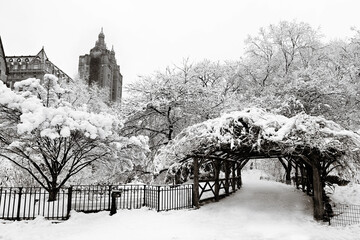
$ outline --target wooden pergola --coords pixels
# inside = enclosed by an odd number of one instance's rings
[[[207,181],[214,181],[214,198],[217,202],[220,198],[219,191],[220,187],[219,176],[221,171],[223,170],[225,174],[225,194],[229,195],[230,192],[234,192],[241,187],[242,183],[241,175],[241,171],[246,164],[252,159],[259,159],[263,158],[267,159],[274,158],[278,159],[283,164],[288,177],[286,182],[290,181],[290,174],[292,166],[295,170],[295,177],[294,179],[297,187],[301,186],[303,191],[313,196],[314,210],[314,218],[317,220],[322,220],[325,214],[324,201],[324,193],[325,179],[322,175],[323,169],[322,165],[324,164],[319,156],[310,152],[295,156],[288,156],[280,152],[273,151],[272,153],[248,152],[247,154],[236,152],[218,150],[208,155],[198,154],[191,155],[191,157],[185,161],[191,160],[193,164],[193,180],[194,184],[193,205],[198,208],[200,207],[200,194],[203,189],[200,185],[199,171],[201,164],[211,163],[213,166],[214,178]],[[233,191],[230,191],[230,186]]]
[[[219,200],[220,183],[219,179],[220,171],[224,171],[225,177],[224,189],[227,196],[230,192],[230,187],[233,192],[242,185],[241,170],[250,159],[267,158],[278,158],[286,171],[287,181],[290,181],[291,171],[295,169],[295,181],[297,187],[302,186],[302,190],[313,196],[314,216],[315,220],[322,220],[326,216],[324,204],[326,199],[324,191],[326,177],[332,169],[343,163],[341,159],[349,145],[344,144],[339,140],[356,144],[360,143],[360,137],[354,140],[351,132],[344,134],[345,130],[335,123],[318,117],[313,117],[303,114],[290,119],[285,117],[272,114],[260,109],[252,109],[228,114],[216,119],[212,119],[185,129],[170,143],[166,147],[158,157],[167,161],[171,159],[178,165],[187,162],[191,162],[193,166],[194,195],[193,200],[194,207],[199,207],[200,199],[203,189],[200,183],[199,169],[204,164],[211,164],[213,172],[210,180],[214,182],[212,190],[215,200]],[[342,135],[337,135],[335,131],[341,129]]]

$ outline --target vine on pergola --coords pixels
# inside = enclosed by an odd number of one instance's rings
[[[321,117],[310,116],[304,113],[299,114],[291,118],[271,113],[259,108],[250,108],[242,111],[238,111],[225,114],[218,118],[212,119],[189,127],[185,129],[173,139],[170,143],[160,150],[155,159],[155,164],[158,171],[169,167],[174,164],[177,165],[187,159],[191,159],[192,156],[209,156],[214,153],[219,151],[231,153],[240,156],[269,156],[275,154],[302,159],[304,161],[313,161],[315,155],[327,169],[332,169],[336,167],[342,167],[344,176],[351,178],[354,173],[359,169],[360,163],[357,157],[360,151],[360,136],[356,133],[345,129],[335,122],[327,120]]]

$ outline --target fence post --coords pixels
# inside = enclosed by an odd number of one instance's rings
[[[0,206],[1,206],[2,192],[3,188],[1,186],[0,188]]]
[[[158,189],[157,188],[158,192],[158,197],[157,210],[159,213],[160,209],[160,186],[157,187]]]
[[[22,188],[23,187],[19,187],[18,201],[17,212],[17,221],[20,221],[20,216],[21,202]]]
[[[146,185],[144,185],[143,198],[143,206],[146,206]]]
[[[116,195],[114,191],[111,195],[111,201],[110,216],[111,216],[117,213],[116,200]]]
[[[111,194],[112,186],[113,185],[109,185],[109,190],[108,188],[109,194],[108,209],[109,210],[111,210],[111,204],[112,198],[111,200],[112,196]]]
[[[68,188],[68,192],[67,207],[67,212],[66,219],[69,219],[70,215],[70,213],[72,206],[72,198],[73,186],[71,186]]]

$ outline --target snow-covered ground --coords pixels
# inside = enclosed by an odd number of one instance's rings
[[[360,184],[353,183],[349,183],[349,184],[345,186],[341,186],[335,185],[335,189],[334,191],[330,190],[328,196],[336,203],[351,204],[356,205],[360,205]]]
[[[41,218],[26,222],[13,222],[0,225],[0,240],[14,239],[39,240],[45,239],[60,240],[74,239],[79,240],[118,239],[158,239],[190,239],[205,240],[214,239],[225,240],[229,239],[272,240],[337,240],[341,239],[348,240],[360,239],[360,225],[345,227],[334,227],[314,221],[312,215],[312,202],[310,197],[291,186],[270,181],[263,181],[259,180],[260,173],[256,169],[243,173],[243,189],[217,203],[210,203],[203,206],[198,210],[183,210],[158,213],[152,210],[145,209],[135,210],[123,210],[110,217],[108,212],[91,214],[77,213],[73,212],[69,220],[58,224],[54,224]]]

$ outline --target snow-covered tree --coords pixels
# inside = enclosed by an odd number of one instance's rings
[[[110,101],[110,95],[109,97],[110,92],[108,87],[100,87],[96,84],[90,85],[83,79],[75,78],[74,81],[68,82],[64,82],[60,85],[65,89],[69,89],[68,93],[63,95],[62,98],[76,107],[80,107],[86,105],[89,110],[90,111],[98,113],[106,111],[112,112],[113,108],[117,108],[118,103]]]
[[[221,71],[221,66],[205,61],[196,65],[186,65],[172,69],[168,68],[166,72],[159,72],[151,76],[144,77],[135,83],[127,87],[128,92],[131,97],[124,100],[124,111],[128,110],[128,119],[125,128],[129,133],[146,132],[150,139],[155,141],[153,146],[159,146],[168,142],[180,131],[185,127],[195,123],[218,115],[221,110],[224,99],[224,80]]]
[[[61,99],[61,95],[67,91],[57,84],[57,78],[52,75],[44,75],[45,88],[38,79],[28,79],[15,84],[15,91],[10,90],[0,81],[0,122],[2,130],[0,134],[0,156],[10,161],[29,174],[43,187],[49,192],[49,201],[55,200],[57,192],[73,176],[92,163],[99,160],[112,162],[116,161],[122,167],[120,172],[133,167],[133,161],[141,153],[130,154],[124,159],[124,153],[129,147],[129,138],[120,137],[117,133],[122,126],[118,118],[108,113],[95,113],[87,111],[86,106],[79,108],[74,107],[68,102]],[[146,150],[146,141],[135,141],[134,139],[130,141],[140,149]]]

